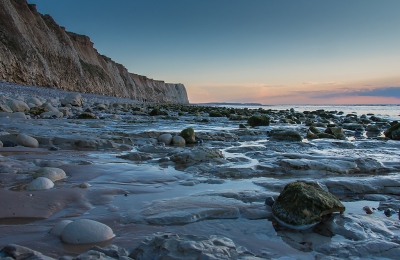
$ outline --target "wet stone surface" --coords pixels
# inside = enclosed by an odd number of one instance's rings
[[[400,253],[400,226],[399,222],[400,196],[400,145],[394,128],[385,134],[394,118],[381,115],[365,115],[326,110],[309,111],[212,107],[189,105],[138,103],[134,101],[85,94],[69,96],[73,105],[65,103],[66,93],[48,89],[33,91],[20,86],[0,93],[0,104],[3,108],[12,100],[20,100],[59,114],[50,118],[39,108],[22,112],[1,112],[0,125],[0,199],[0,259],[20,259],[22,255],[43,259],[73,258],[80,259],[149,259],[157,256],[175,259],[276,259],[288,257],[294,259],[333,259],[351,258],[396,259]],[[321,213],[313,227],[297,230],[281,225],[273,216],[273,208],[285,186],[298,180],[317,183],[323,190],[336,196],[347,209],[341,214],[334,210]],[[95,243],[67,243],[61,238],[66,227],[77,220],[89,220],[99,223],[97,236],[101,238]],[[26,188],[36,179],[47,177],[55,186],[42,190],[31,190]],[[269,124],[250,126],[247,121],[252,115],[269,117]],[[302,205],[293,201],[291,206],[305,212]],[[157,108],[160,114],[150,113]],[[311,196],[310,202],[318,200]],[[328,130],[328,125],[336,126]]]

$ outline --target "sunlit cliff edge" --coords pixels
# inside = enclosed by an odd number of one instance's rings
[[[150,79],[144,76],[131,73],[122,65],[115,62],[112,59],[98,53],[89,37],[66,31],[64,27],[60,27],[50,15],[43,15],[37,12],[35,5],[29,4],[24,0],[0,0],[0,80],[22,84],[40,86],[65,90],[99,94],[127,98],[142,101],[185,103],[189,102],[184,84],[172,84],[161,81]]]

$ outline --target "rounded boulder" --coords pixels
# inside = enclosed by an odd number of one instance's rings
[[[176,146],[185,146],[186,144],[186,142],[184,138],[180,136],[174,136],[172,139],[172,144]]]
[[[172,139],[173,139],[171,134],[163,134],[159,136],[158,139],[159,142],[163,142],[166,145],[170,145],[172,141]]]
[[[48,167],[44,167],[34,173],[33,176],[35,178],[44,177],[49,179],[53,181],[57,181],[66,178],[66,174],[63,170],[59,168]]]
[[[28,147],[37,148],[39,145],[38,141],[34,138],[24,134],[19,134],[16,139],[17,144],[18,144],[22,146]]]
[[[50,189],[54,187],[54,183],[49,179],[44,177],[39,177],[27,185],[26,190],[30,191],[45,190]]]
[[[114,235],[112,229],[106,225],[96,221],[87,219],[79,219],[67,225],[63,230],[61,236],[61,240],[66,243],[71,244],[79,244],[96,243],[106,241],[111,239]]]

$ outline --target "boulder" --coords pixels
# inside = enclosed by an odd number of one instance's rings
[[[24,102],[20,100],[12,100],[8,102],[8,106],[10,107],[13,112],[29,112],[30,109],[28,105]]]
[[[278,129],[276,130],[272,130],[270,133],[271,137],[276,140],[289,141],[302,141],[303,137],[297,131],[293,130]]]
[[[82,107],[83,103],[82,98],[80,93],[69,93],[65,98],[61,100],[61,105],[63,106],[67,106],[69,104],[73,106],[77,106]]]
[[[391,139],[396,140],[400,140],[400,132],[397,131],[400,129],[400,123],[397,123],[393,125],[384,132],[385,136]]]
[[[47,108],[36,106],[37,107],[32,107],[29,111],[30,114],[35,115],[33,116],[39,115],[46,112],[50,112],[49,111]]]
[[[12,113],[13,111],[8,105],[4,104],[0,104],[0,112],[3,112]]]
[[[195,132],[193,128],[187,128],[183,130],[182,130],[180,134],[180,136],[184,138],[187,144],[188,143],[194,143],[195,141]]]
[[[87,219],[80,219],[74,221],[66,226],[63,230],[61,236],[62,241],[69,244],[79,244],[96,243],[105,241],[109,240],[114,237],[113,231],[110,227],[106,225],[96,221]]]
[[[14,244],[9,244],[0,250],[0,259],[9,260],[13,260],[11,259],[18,260],[23,260],[27,259],[36,260],[55,260],[55,259],[44,255],[39,252],[30,249],[26,247],[21,246]]]
[[[43,167],[34,173],[33,176],[35,178],[41,177],[45,177],[53,181],[61,180],[66,178],[66,174],[63,170],[59,168],[47,167]]]
[[[170,134],[163,134],[159,136],[158,139],[159,142],[163,142],[166,145],[170,145],[172,141],[172,135]]]
[[[295,229],[305,229],[313,226],[321,221],[323,216],[335,212],[344,212],[345,208],[341,202],[333,195],[327,191],[324,190],[316,184],[301,182],[299,181],[287,184],[272,206],[272,211],[278,222],[285,226]]]
[[[27,117],[24,112],[16,112],[12,113],[4,112],[0,112],[0,119],[1,117],[16,118],[23,119],[27,119]]]
[[[258,126],[268,126],[270,122],[270,121],[269,117],[264,116],[260,115],[256,116],[252,116],[248,119],[247,123],[251,126],[253,127]]]
[[[24,134],[18,134],[17,138],[16,139],[17,144],[18,144],[22,146],[28,147],[37,148],[39,145],[38,141],[34,138]]]
[[[53,112],[45,112],[40,114],[40,117],[43,118],[61,118],[65,115],[61,112],[57,112],[51,111]]]
[[[178,146],[185,146],[186,144],[186,142],[184,138],[180,136],[174,136],[172,139],[172,144]]]
[[[345,136],[343,128],[339,127],[331,127],[330,130],[334,136],[338,139],[342,140],[346,140],[346,136]]]
[[[86,112],[81,113],[78,117],[78,119],[96,119],[96,116],[92,113]]]
[[[54,183],[49,179],[44,177],[39,177],[27,185],[26,190],[30,191],[45,190],[50,189],[54,187]]]
[[[218,160],[224,158],[224,157],[221,151],[217,149],[213,148],[203,147],[196,147],[188,151],[185,151],[175,154],[170,157],[170,160],[178,164],[190,164],[194,163],[210,161],[214,161],[218,162]]]
[[[41,106],[42,104],[42,103],[38,98],[34,97],[31,97],[27,99],[26,102],[28,104],[32,104],[36,106]]]
[[[56,224],[50,231],[50,235],[51,234],[58,236],[62,236],[61,235],[65,227],[72,222],[74,221],[68,220],[62,220]]]

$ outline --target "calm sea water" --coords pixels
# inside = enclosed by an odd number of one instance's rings
[[[360,116],[364,114],[373,114],[376,116],[393,120],[400,120],[400,105],[282,105],[254,106],[232,105],[219,105],[217,106],[230,107],[244,108],[255,109],[262,108],[266,109],[283,110],[290,109],[292,108],[299,112],[308,111],[314,111],[319,109],[323,109],[326,111],[343,111],[345,114],[354,113]]]

